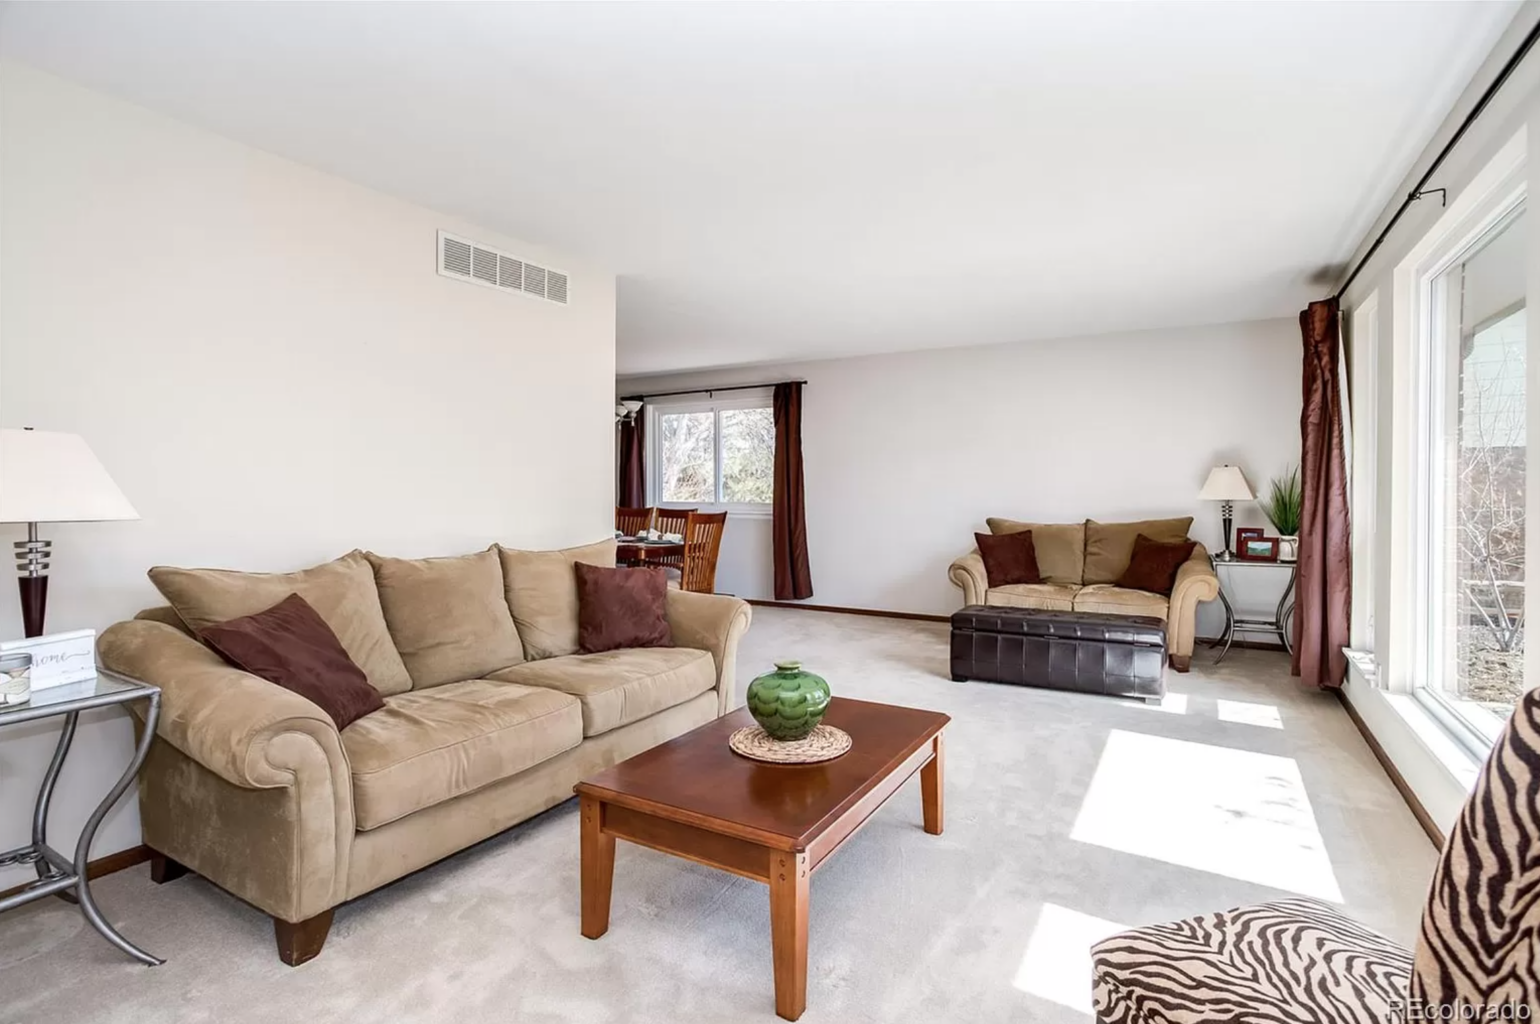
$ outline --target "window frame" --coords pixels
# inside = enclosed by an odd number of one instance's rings
[[[1397,326],[1395,351],[1408,357],[1396,359],[1399,413],[1393,443],[1397,465],[1407,467],[1405,488],[1394,486],[1395,548],[1392,553],[1392,615],[1395,670],[1385,682],[1389,690],[1410,695],[1459,745],[1483,758],[1502,728],[1502,720],[1476,703],[1453,699],[1434,683],[1443,666],[1432,664],[1438,650],[1434,633],[1443,629],[1443,567],[1434,563],[1435,541],[1445,530],[1445,484],[1440,478],[1446,458],[1447,317],[1442,276],[1527,209],[1527,132],[1521,129],[1456,199],[1396,269],[1394,283]],[[1531,419],[1526,428],[1528,438],[1536,435],[1540,425]],[[1532,327],[1525,356],[1535,347]]]
[[[1375,542],[1378,514],[1378,386],[1380,330],[1379,289],[1351,311],[1350,415],[1352,424],[1349,504],[1352,536],[1352,577],[1358,584],[1352,588],[1350,643],[1355,650],[1372,653],[1375,648]]]
[[[689,396],[650,399],[644,404],[646,460],[646,490],[649,506],[671,509],[695,509],[705,512],[728,512],[736,516],[771,518],[773,507],[771,502],[729,502],[721,500],[723,483],[723,433],[721,427],[721,412],[745,409],[765,409],[773,411],[773,391],[769,388],[730,392],[718,397],[707,391],[704,398]],[[659,420],[662,415],[707,412],[713,413],[713,477],[715,500],[710,502],[670,502],[661,500],[662,482],[662,460],[659,446],[661,435]]]

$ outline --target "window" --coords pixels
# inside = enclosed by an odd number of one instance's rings
[[[1490,742],[1524,689],[1525,497],[1528,428],[1527,415],[1526,216],[1522,189],[1497,205],[1467,238],[1454,241],[1425,275],[1418,293],[1419,359],[1424,431],[1419,443],[1416,551],[1419,608],[1415,612],[1417,692],[1480,744]]]
[[[650,479],[649,494],[653,503],[667,506],[726,507],[741,511],[768,511],[772,499],[775,433],[769,393],[747,392],[719,400],[675,402],[655,401],[647,404]]]

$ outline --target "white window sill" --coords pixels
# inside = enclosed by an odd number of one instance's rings
[[[1483,760],[1455,737],[1448,725],[1413,694],[1392,692],[1377,685],[1378,667],[1371,652],[1348,650],[1349,672],[1347,695],[1382,747],[1441,826],[1447,827],[1448,815],[1440,813],[1439,806],[1448,807],[1450,793],[1443,793],[1434,798],[1421,790],[1416,779],[1427,776],[1426,768],[1433,767],[1445,782],[1457,787],[1458,805],[1473,786]],[[1421,765],[1403,763],[1411,756],[1416,756]],[[1388,711],[1388,715],[1376,712],[1376,707]],[[1392,729],[1399,735],[1381,734]]]

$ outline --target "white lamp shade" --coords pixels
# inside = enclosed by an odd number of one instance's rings
[[[1223,465],[1212,468],[1198,496],[1202,500],[1231,501],[1246,501],[1255,499],[1255,495],[1240,468],[1232,465]]]
[[[81,436],[69,433],[0,428],[0,523],[136,520],[140,517]]]

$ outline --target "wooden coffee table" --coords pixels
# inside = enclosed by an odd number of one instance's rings
[[[940,713],[835,697],[823,720],[848,732],[854,741],[850,752],[823,764],[789,766],[755,762],[733,753],[726,744],[732,731],[754,722],[744,708],[621,763],[575,786],[581,801],[581,934],[593,940],[608,930],[616,837],[762,882],[769,885],[776,1013],[795,1021],[806,1007],[809,876],[916,772],[920,772],[924,831],[940,835],[943,827],[943,734],[950,717]]]

